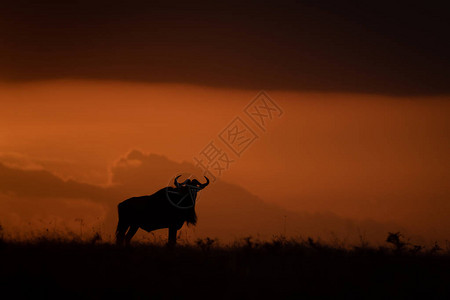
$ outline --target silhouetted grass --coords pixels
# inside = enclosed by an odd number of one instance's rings
[[[311,239],[301,240],[289,240],[279,236],[269,242],[257,241],[249,237],[228,245],[220,245],[217,241],[210,239],[197,240],[195,244],[186,244],[171,248],[165,246],[136,243],[129,247],[118,247],[112,244],[101,242],[101,238],[97,237],[88,241],[40,238],[27,241],[2,241],[0,245],[0,282],[2,294],[29,298],[118,299],[175,299],[198,298],[218,299],[247,298],[308,298],[341,297],[357,299],[379,299],[444,298],[450,296],[450,256],[447,250],[417,249],[410,245],[397,246],[395,237],[383,247],[371,247],[366,243],[353,247],[334,247]]]

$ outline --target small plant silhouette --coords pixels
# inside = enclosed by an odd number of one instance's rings
[[[90,242],[91,244],[100,243],[102,242],[102,238],[99,232],[95,232],[94,236],[90,239]]]
[[[436,241],[432,248],[431,248],[429,252],[431,253],[429,254],[435,254],[440,251],[443,250],[439,245],[437,241]]]
[[[421,245],[412,245],[412,249],[409,251],[414,254],[418,253],[422,251],[424,247]]]
[[[208,237],[204,239],[197,239],[196,241],[196,245],[204,251],[207,251],[211,249],[216,241],[215,239],[212,239]]]
[[[393,245],[394,245],[395,249],[397,252],[401,252],[405,247],[408,244],[402,240],[403,235],[399,232],[393,233],[389,232],[386,241],[387,242]]]

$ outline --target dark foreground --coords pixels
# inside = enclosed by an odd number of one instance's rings
[[[190,298],[211,299],[251,298],[276,299],[337,298],[337,296],[354,299],[442,299],[450,297],[450,255],[444,251],[413,251],[409,249],[373,248],[366,247],[347,250],[325,246],[312,242],[289,242],[278,240],[268,243],[255,244],[248,240],[234,246],[216,247],[209,240],[199,242],[194,246],[179,246],[173,249],[162,246],[138,245],[122,248],[107,244],[47,241],[25,243],[5,242],[0,243],[0,286],[3,299],[31,298],[90,299],[182,299]]]

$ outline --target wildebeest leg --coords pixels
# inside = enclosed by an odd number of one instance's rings
[[[139,226],[135,225],[131,225],[130,228],[126,234],[125,238],[125,242],[128,246],[129,245],[131,240],[136,233],[139,228]]]
[[[127,222],[123,222],[125,221],[119,219],[118,225],[116,231],[116,244],[118,245],[122,245],[125,238],[125,233],[126,235],[127,230],[130,226]]]
[[[169,227],[169,228],[168,245],[172,246],[176,244],[177,233],[177,229],[172,227]]]

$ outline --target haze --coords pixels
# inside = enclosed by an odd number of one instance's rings
[[[309,93],[269,89],[268,94],[283,110],[284,114],[268,123],[266,132],[255,130],[259,137],[231,166],[218,180],[238,185],[263,201],[291,211],[303,213],[330,213],[339,217],[354,220],[371,220],[382,223],[394,223],[428,239],[445,239],[450,234],[448,216],[450,212],[448,179],[449,159],[450,99],[444,96],[398,97],[350,93]],[[243,109],[257,95],[258,90],[223,89],[192,85],[170,84],[128,83],[117,81],[81,81],[60,80],[15,84],[3,84],[0,88],[2,110],[0,112],[0,163],[9,169],[34,170],[46,170],[63,179],[105,188],[114,186],[112,168],[130,152],[161,155],[174,162],[194,164],[193,158],[212,140],[218,140],[219,133],[237,116],[244,116]],[[60,224],[73,224],[75,217],[82,218],[89,214],[93,221],[106,218],[105,212],[91,199],[71,203],[72,213],[64,215],[68,208],[60,205],[45,206],[48,194],[36,195],[36,208],[25,215],[20,212],[21,202],[15,198],[20,196],[3,185],[0,198],[2,225],[15,226],[30,219],[59,219]],[[158,178],[156,172],[138,180],[141,188],[152,178]],[[205,202],[210,201],[213,193],[200,199]],[[160,178],[162,188],[170,178]],[[137,188],[130,193],[146,192]],[[290,234],[302,234],[300,228]]]

